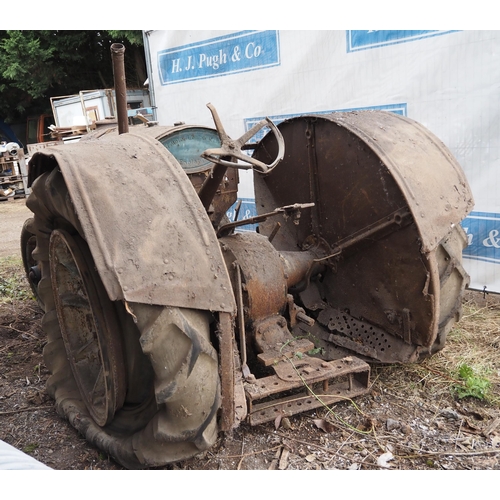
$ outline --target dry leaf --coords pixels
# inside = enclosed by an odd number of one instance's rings
[[[378,457],[377,461],[377,465],[383,468],[390,468],[392,465],[387,463],[395,458],[391,452],[387,452]]]
[[[287,449],[283,449],[281,455],[279,462],[279,467],[278,465],[279,470],[284,470],[287,468],[288,464],[289,451]]]
[[[326,433],[330,433],[334,431],[335,430],[335,426],[331,423],[323,419],[314,419],[313,421],[315,425]]]
[[[277,416],[274,422],[275,428],[277,431],[279,428],[281,423],[282,417],[281,413],[280,415]]]

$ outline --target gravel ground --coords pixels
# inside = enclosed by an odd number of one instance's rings
[[[32,216],[32,212],[26,207],[26,198],[21,198],[13,200],[0,201],[0,258],[20,254],[19,245],[21,230],[26,219]]]

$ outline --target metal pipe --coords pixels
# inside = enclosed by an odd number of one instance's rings
[[[127,109],[127,97],[124,58],[125,48],[123,44],[117,43],[111,44],[111,52],[113,64],[114,83],[117,107],[118,133],[121,134],[129,132]]]

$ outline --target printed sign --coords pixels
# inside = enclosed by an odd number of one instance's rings
[[[493,263],[500,264],[500,214],[481,212],[473,212],[462,222],[462,226],[467,235],[469,245],[463,252],[463,256],[469,259]]]
[[[278,31],[244,31],[229,35],[215,38],[196,43],[164,50],[158,52],[158,67],[161,84],[166,85],[256,70],[280,65],[279,36]]]
[[[248,198],[239,198],[237,202],[230,207],[226,214],[228,218],[231,222],[239,221],[253,217],[257,215],[255,204],[255,200]],[[257,229],[257,224],[249,224],[236,228],[236,232],[245,231],[250,231],[255,232]],[[241,204],[238,215],[236,213],[236,208],[240,200]]]
[[[347,52],[351,52],[368,49],[371,49],[394,44],[418,40],[434,36],[451,33],[454,31],[432,30],[349,30],[346,32],[347,40]]]

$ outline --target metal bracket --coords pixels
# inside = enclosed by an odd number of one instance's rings
[[[248,403],[248,420],[251,425],[256,425],[273,420],[280,416],[289,416],[312,409],[359,396],[367,393],[369,389],[370,369],[369,365],[358,358],[350,357],[328,362],[305,356],[303,359],[298,358],[282,361],[273,367],[278,374],[257,380],[253,383],[245,382],[245,391]],[[285,392],[289,395],[281,398],[275,396]]]

